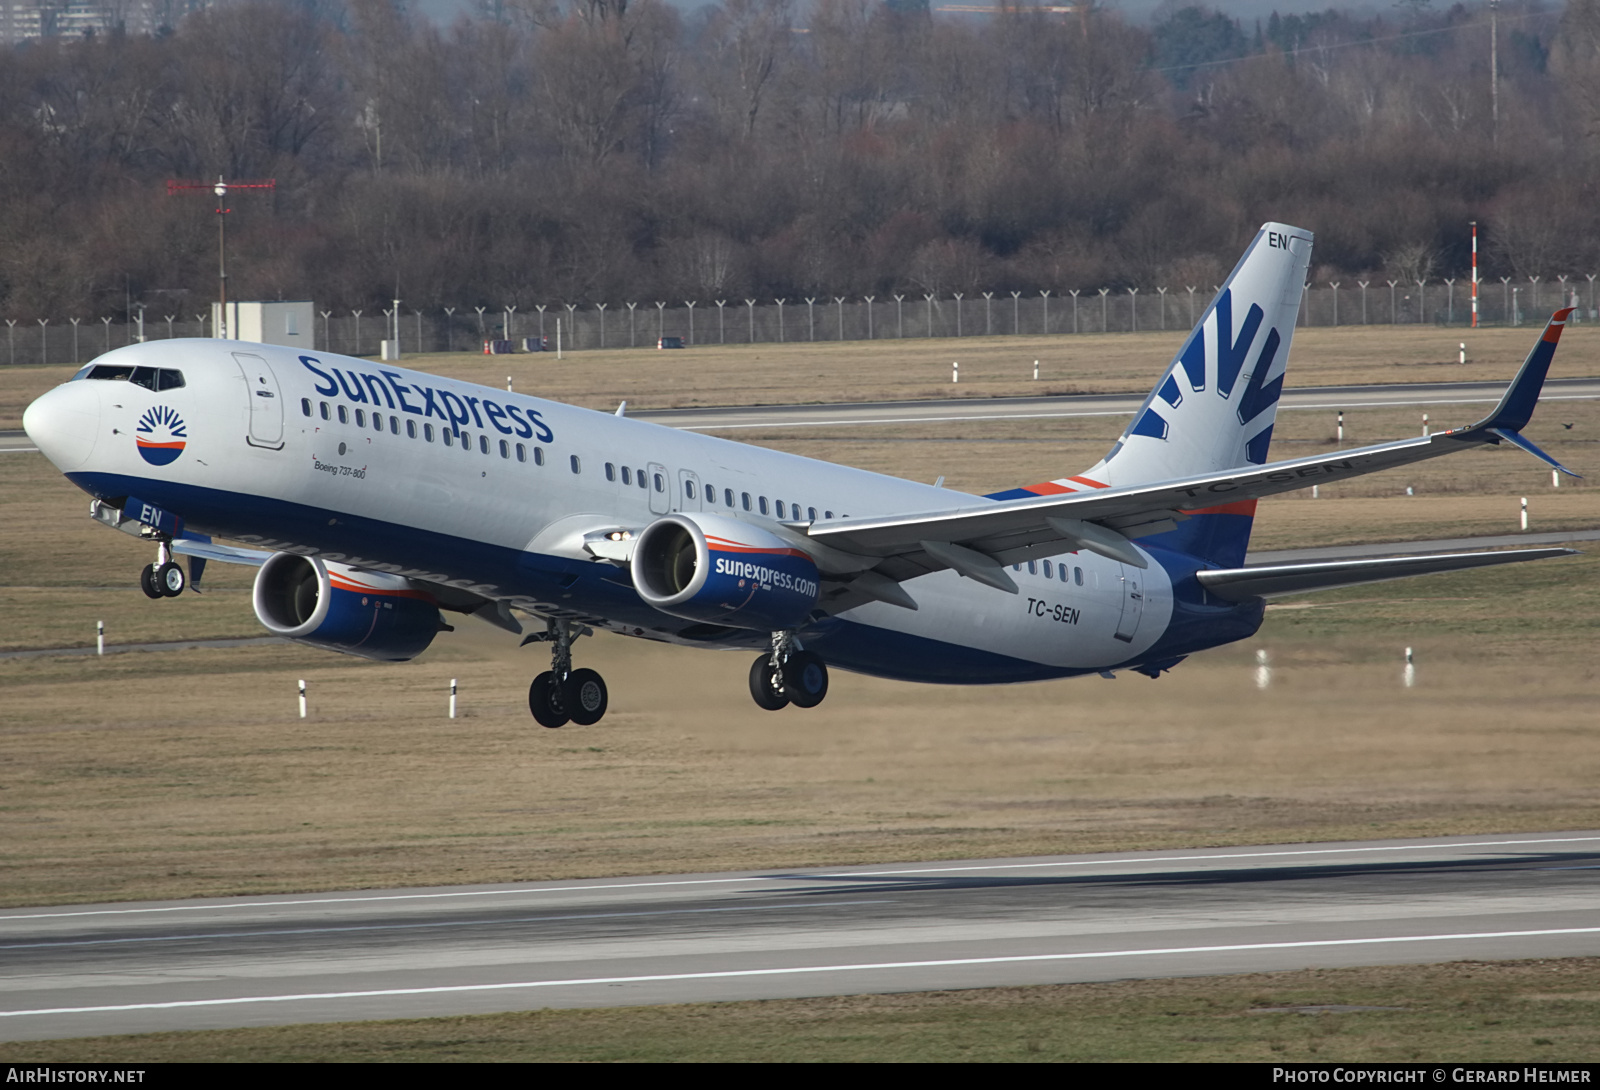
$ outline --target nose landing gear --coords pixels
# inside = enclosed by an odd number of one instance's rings
[[[546,633],[529,635],[523,643],[545,641],[552,642],[552,669],[539,674],[529,688],[529,708],[536,721],[546,728],[558,728],[570,722],[580,725],[591,725],[603,718],[608,706],[608,691],[600,674],[590,669],[572,669],[571,644],[579,636],[592,634],[592,630],[564,619],[549,619]]]
[[[826,664],[817,654],[800,648],[792,632],[780,631],[773,634],[773,646],[771,652],[758,657],[752,665],[749,676],[750,691],[757,705],[766,710],[777,711],[790,704],[803,708],[816,707],[826,697],[829,681]]]
[[[187,588],[188,582],[182,567],[173,561],[170,542],[161,540],[158,544],[158,560],[153,564],[147,565],[140,571],[140,586],[144,593],[152,599],[178,596]]]

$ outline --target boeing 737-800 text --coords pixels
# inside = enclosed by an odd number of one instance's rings
[[[604,680],[572,663],[573,639],[597,629],[698,647],[759,649],[749,681],[762,708],[813,707],[827,695],[828,666],[911,681],[996,684],[1129,669],[1155,678],[1194,652],[1251,636],[1261,624],[1266,596],[1566,554],[1544,549],[1243,567],[1257,499],[1487,444],[1510,443],[1557,465],[1523,437],[1569,311],[1554,315],[1498,406],[1480,423],[1423,437],[1269,464],[1267,455],[1313,239],[1307,231],[1276,223],[1264,225],[1130,425],[1101,461],[1081,473],[989,496],[976,496],[353,358],[225,340],[166,340],[110,351],[28,407],[24,427],[43,453],[91,498],[91,516],[156,546],[141,583],[153,599],[199,586],[207,559],[257,564],[254,611],[269,631],[314,646],[382,660],[408,660],[428,647],[451,610],[521,633],[518,612],[541,619],[553,664],[530,685],[530,710],[544,726],[597,722],[608,706]]]

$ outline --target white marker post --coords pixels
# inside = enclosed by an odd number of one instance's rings
[[[1460,342],[1459,349],[1459,363],[1464,365],[1466,359],[1465,352],[1465,346],[1464,342]]]
[[[1422,437],[1429,437],[1429,415],[1426,413],[1422,413]]]
[[[1341,445],[1344,440],[1344,415],[1343,411],[1339,411],[1337,417],[1337,440]]]
[[[1406,647],[1404,656],[1403,683],[1405,688],[1413,688],[1415,681],[1415,671],[1413,657],[1413,651],[1412,647]]]
[[[508,375],[506,381],[506,388],[507,392],[513,392],[513,380],[512,376]]]
[[[1528,502],[1526,497],[1521,497],[1521,503],[1520,522],[1522,531],[1527,531],[1529,526],[1527,506]]]
[[[300,679],[298,685],[299,718],[304,719],[307,717],[307,706],[306,683],[304,679]]]
[[[1319,498],[1319,486],[1313,484],[1312,493],[1312,499],[1314,500]]]
[[[1256,676],[1256,687],[1260,690],[1266,690],[1271,684],[1270,656],[1266,649],[1259,649],[1256,654],[1257,663]]]
[[[1033,365],[1033,380],[1037,381],[1039,377],[1039,362],[1036,358]]]
[[[449,708],[449,719],[456,719],[457,695],[457,679],[452,678],[450,685]]]
[[[1552,488],[1559,488],[1559,484],[1560,476],[1559,471],[1553,469],[1551,472],[1552,482]]]
[[[952,368],[952,383],[958,383],[959,379],[959,363],[953,361]]]

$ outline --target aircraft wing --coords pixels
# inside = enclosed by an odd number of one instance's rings
[[[1015,586],[1003,566],[1083,548],[1141,567],[1147,564],[1128,539],[1165,532],[1192,513],[1419,462],[1481,445],[1509,442],[1570,473],[1519,434],[1532,414],[1569,309],[1556,312],[1496,408],[1479,423],[1422,437],[1257,466],[1252,465],[1198,476],[1129,486],[974,505],[951,510],[790,526],[813,542],[862,558],[880,558],[875,571],[897,582],[946,567],[993,587],[1015,593]]]
[[[1240,602],[1252,598],[1311,592],[1422,575],[1571,555],[1576,555],[1576,550],[1565,548],[1536,549],[1419,555],[1249,566],[1235,569],[1198,571],[1196,578],[1210,595],[1228,601]]]

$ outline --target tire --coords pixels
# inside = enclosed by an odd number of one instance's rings
[[[752,665],[749,675],[749,685],[751,694],[756,704],[763,709],[771,711],[782,710],[789,702],[789,698],[777,685],[771,667],[771,656],[763,654]]]
[[[155,565],[151,564],[141,569],[139,577],[140,588],[150,599],[158,599],[164,596],[155,579]]]
[[[534,718],[541,726],[552,729],[564,726],[570,717],[567,711],[561,688],[552,672],[547,671],[537,676],[531,684],[529,692],[529,708]]]
[[[166,597],[176,597],[182,594],[187,585],[187,580],[182,567],[175,563],[169,562],[154,569],[153,582],[162,595]]]
[[[608,693],[604,681],[597,672],[589,669],[579,669],[571,672],[564,686],[564,705],[570,712],[571,722],[580,725],[591,725],[603,718],[608,706]]]
[[[800,651],[791,655],[784,664],[783,673],[784,690],[790,700],[796,707],[809,708],[819,705],[827,695],[829,680],[826,665],[818,655],[807,651]]]

